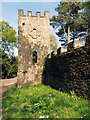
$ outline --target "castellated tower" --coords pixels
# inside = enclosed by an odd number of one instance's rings
[[[23,11],[24,10],[20,9],[18,11],[18,70],[17,83],[18,87],[21,87],[27,84],[31,84],[40,83],[42,82],[42,77],[43,67],[45,59],[45,58],[49,53],[50,55],[50,33],[49,16],[49,12],[47,11],[46,10],[43,17],[42,15],[41,17],[40,12],[36,12],[36,16],[32,16],[32,12],[30,11],[27,12],[27,15],[23,15]]]

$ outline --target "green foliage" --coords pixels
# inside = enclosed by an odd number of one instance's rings
[[[3,80],[5,78],[12,78],[17,76],[18,65],[18,61],[17,57],[13,56],[9,57],[8,56],[3,50],[2,52],[2,63],[1,61],[2,69],[2,76]]]
[[[54,51],[57,49],[57,40],[55,36],[54,35],[50,35],[50,49]]]
[[[87,1],[82,3],[82,7],[85,7],[86,9],[90,9],[90,1]]]
[[[71,92],[72,94],[71,95],[64,92],[58,91],[60,90],[55,90],[47,86],[40,84],[42,85],[32,85],[24,87],[20,89],[15,86],[13,88],[9,89],[7,93],[4,94],[2,105],[3,111],[2,116],[3,114],[3,119],[10,118],[45,118],[88,118],[88,100],[85,100],[80,97],[78,97],[72,92]]]
[[[58,15],[57,16],[53,16],[50,20],[51,20],[51,24],[52,26],[58,28],[56,27],[61,27],[57,30],[59,31],[56,33],[60,38],[60,40],[59,40],[62,44],[60,45],[67,45],[67,44],[70,40],[74,40],[78,38],[78,39],[82,39],[82,36],[86,35],[86,32],[88,28],[88,33],[90,33],[90,16],[89,18],[90,14],[90,2],[86,2],[81,4],[80,2],[60,2],[60,4],[55,9],[58,13]]]
[[[57,16],[53,16],[50,20],[51,21],[51,25],[54,27],[60,27],[60,29],[58,29],[57,35],[60,37],[62,37],[64,34],[66,38],[65,42],[69,42],[70,40],[70,32],[72,28],[73,30],[73,26],[71,25],[76,25],[74,26],[75,29],[75,26],[77,26],[78,21],[80,23],[82,20],[80,16],[80,12],[77,11],[81,9],[81,3],[79,2],[60,2],[60,4],[55,9],[58,13],[58,15]]]
[[[1,21],[0,23],[0,27],[2,31],[2,34],[1,32],[0,36],[2,39],[1,43],[1,47],[0,51],[2,54],[2,58],[1,62],[2,68],[2,78],[11,78],[16,77],[17,73],[17,70],[18,66],[17,68],[18,62],[17,57],[14,57],[13,55],[14,51],[13,53],[15,47],[17,47],[17,39],[16,32],[13,28],[13,27],[10,26],[8,22],[4,21]]]
[[[17,40],[16,31],[12,28],[14,27],[12,27],[7,23],[9,22],[3,21],[0,22],[0,27],[2,31],[2,34],[0,36],[1,38],[2,36],[1,47],[4,52],[9,52],[10,55],[14,49],[14,47],[17,47]],[[11,50],[12,50],[12,51],[11,52]]]
[[[90,19],[90,1],[88,2],[86,2],[82,3],[83,12],[82,13],[82,17],[84,20],[83,24],[85,28],[86,27],[88,30],[88,34],[90,34],[90,21],[89,23]]]

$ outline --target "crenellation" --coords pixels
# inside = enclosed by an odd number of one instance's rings
[[[49,18],[49,11],[45,11],[44,14],[45,17],[48,18]]]
[[[23,14],[23,9],[19,9],[18,12],[18,16],[22,16]]]
[[[36,16],[39,17],[41,16],[41,13],[40,12],[36,12]]]
[[[32,15],[32,11],[28,11],[27,14],[30,18]]]
[[[44,17],[43,15],[42,17],[40,12],[36,12],[36,16],[34,16],[32,15],[32,11],[27,11],[27,15],[24,15],[23,9],[18,9],[18,17],[35,17],[45,18],[49,18],[49,11],[45,11],[44,13]],[[24,19],[26,18],[22,18]]]

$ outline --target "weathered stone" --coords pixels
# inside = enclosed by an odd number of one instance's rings
[[[83,41],[84,40],[75,40],[73,41],[69,43],[68,43],[67,47],[67,51],[71,51],[70,50],[78,48],[84,46]]]
[[[34,84],[35,82],[40,83],[41,83],[42,79],[43,66],[45,57],[49,54],[50,54],[50,32],[49,17],[49,13],[47,10],[44,14],[44,16],[40,16],[40,12],[38,12],[37,11],[36,16],[32,16],[32,12],[30,11],[28,11],[28,15],[23,15],[23,10],[19,9],[21,10],[18,10],[18,72],[17,83],[18,87],[22,87],[24,85],[28,83],[29,84]]]

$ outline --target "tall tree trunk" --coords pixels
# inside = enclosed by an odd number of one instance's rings
[[[68,44],[70,41],[70,24],[68,27]]]
[[[64,23],[63,21],[63,25],[64,33],[66,37],[67,40],[68,38],[68,37],[65,30]]]
[[[63,23],[63,27],[65,36],[66,36],[67,42],[68,44],[70,40],[70,24],[68,27],[68,36],[66,33],[64,25],[64,21]]]
[[[68,32],[68,44],[70,41],[70,22],[69,20]],[[71,15],[71,9],[69,9],[69,18]]]

